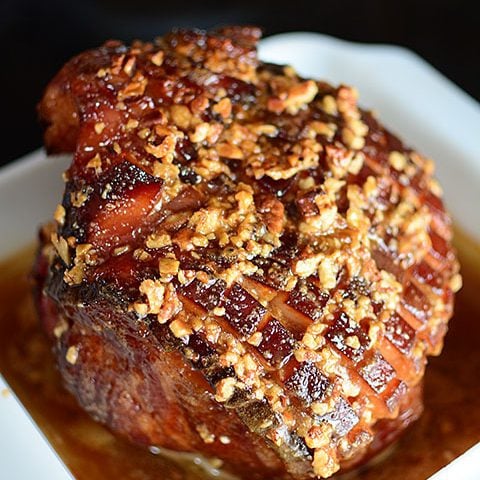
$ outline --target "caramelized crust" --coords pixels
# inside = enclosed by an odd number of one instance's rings
[[[203,453],[221,459],[226,468],[244,478],[328,478],[340,468],[353,467],[392,441],[421,411],[421,383],[427,355],[439,354],[460,280],[451,241],[451,223],[444,210],[431,161],[408,148],[357,105],[356,90],[299,77],[292,68],[260,63],[255,52],[260,30],[250,27],[231,27],[214,32],[178,31],[150,43],[136,42],[130,47],[114,41],[70,60],[51,82],[39,107],[49,152],[72,152],[75,158],[66,174],[65,196],[55,215],[56,225],[44,228],[36,275],[42,291],[37,300],[44,326],[55,339],[60,368],[68,388],[94,417],[135,442]]]

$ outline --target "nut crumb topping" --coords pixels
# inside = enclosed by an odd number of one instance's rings
[[[172,276],[177,274],[179,270],[180,262],[174,258],[164,257],[166,258],[161,258],[159,261],[159,271],[161,276]]]
[[[225,402],[230,399],[233,395],[235,390],[235,386],[237,382],[235,378],[231,377],[226,378],[219,381],[216,387],[216,391],[215,398],[218,402]]]
[[[206,444],[210,444],[214,442],[215,440],[215,435],[209,431],[208,427],[206,424],[202,423],[203,424],[200,424],[195,427],[197,431],[202,439]]]
[[[78,359],[79,352],[77,347],[72,345],[68,348],[66,353],[65,358],[68,363],[72,365],[75,365]]]
[[[388,160],[391,166],[397,170],[400,171],[404,170],[405,167],[407,163],[407,159],[405,155],[403,153],[396,151],[391,151],[388,157]]]
[[[238,411],[238,404],[253,402],[270,413],[253,430],[291,456],[292,438],[310,452],[310,474],[326,479],[366,447],[361,441],[351,447],[350,431],[372,439],[376,421],[396,415],[387,395],[396,380],[409,391],[401,369],[405,362],[423,366],[427,354],[438,353],[443,336],[431,333],[443,331],[451,311],[451,296],[436,294],[433,280],[456,293],[462,285],[450,243],[451,229],[441,202],[442,189],[433,176],[433,162],[407,148],[358,105],[358,93],[354,88],[301,78],[293,68],[261,64],[256,55],[257,28],[245,27],[213,33],[179,31],[154,43],[103,46],[101,60],[92,60],[88,52],[66,67],[77,79],[65,88],[63,74],[54,81],[75,98],[80,132],[74,163],[65,175],[66,191],[63,204],[54,211],[55,229],[45,231],[52,271],[58,268],[67,286],[128,284],[130,311],[139,326],[164,324],[170,339],[210,381],[211,373],[194,350],[195,341],[207,343],[215,361],[229,376],[212,382],[215,400]],[[195,426],[202,442],[228,444],[236,439],[211,433],[205,423]],[[65,360],[74,366],[78,357],[77,347],[70,346]],[[53,333],[59,340],[69,327],[67,321],[57,324]],[[77,76],[81,63],[93,67]],[[420,381],[420,367],[413,381]]]
[[[66,212],[64,207],[60,204],[58,204],[55,210],[54,214],[54,218],[57,223],[60,227],[64,225]]]
[[[53,331],[55,337],[58,339],[67,331],[68,331],[68,324],[66,320],[65,320],[62,316],[56,325]]]
[[[316,449],[314,453],[313,465],[314,473],[321,478],[327,478],[331,476],[340,469],[339,465],[332,456],[323,449]]]
[[[189,336],[192,332],[192,331],[188,324],[180,319],[174,319],[169,325],[169,327],[172,332],[175,336],[175,337],[180,338]]]
[[[67,242],[64,237],[59,237],[57,233],[52,233],[50,239],[52,244],[57,252],[59,256],[66,265],[70,265],[70,255],[69,248]]]
[[[318,92],[318,88],[316,84],[313,80],[308,80],[304,82],[294,84],[284,91],[280,91],[277,96],[270,98],[267,104],[267,109],[278,114],[284,111],[290,114],[295,115],[303,107],[309,104],[315,97]]]

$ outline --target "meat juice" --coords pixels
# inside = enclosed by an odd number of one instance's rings
[[[154,448],[150,451],[133,445],[116,436],[90,418],[76,403],[73,397],[63,389],[60,376],[56,370],[50,344],[39,325],[32,301],[29,274],[34,255],[33,246],[0,263],[0,371],[75,477],[80,480],[104,480],[114,478],[129,480],[203,480],[207,478],[218,478],[217,462],[210,463],[194,455],[165,452]],[[456,297],[455,314],[451,321],[444,349],[440,357],[430,358],[425,377],[425,408],[422,416],[392,448],[361,470],[345,475],[350,480],[360,479],[364,480],[423,480],[451,461],[480,440],[480,297],[476,291],[480,286],[480,247],[457,230],[456,242],[465,285]]]

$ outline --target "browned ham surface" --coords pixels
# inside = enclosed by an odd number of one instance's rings
[[[374,115],[358,108],[355,89],[301,78],[289,67],[261,63],[256,56],[257,28],[235,27],[212,32],[178,31],[150,43],[109,43],[71,59],[50,83],[39,107],[49,152],[73,152],[73,161],[65,176],[65,194],[55,213],[55,223],[44,228],[35,273],[40,318],[52,339],[65,384],[85,410],[114,431],[142,445],[197,452],[222,460],[225,469],[247,479],[286,479],[327,478],[339,470],[360,464],[394,440],[421,412],[422,379],[427,356],[439,354],[460,280],[451,241],[451,222],[444,210],[431,161],[409,148],[378,123]]]

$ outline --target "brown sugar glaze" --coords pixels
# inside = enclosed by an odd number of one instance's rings
[[[28,275],[33,259],[33,248],[29,248],[0,264],[0,371],[23,403],[75,477],[80,480],[95,480],[115,478],[138,480],[200,480],[205,478],[204,470],[190,461],[178,461],[166,456],[156,455],[123,441],[95,422],[77,406],[74,399],[62,387],[60,377],[55,367],[49,343],[39,327],[32,303]],[[370,480],[425,479],[480,440],[480,350],[478,346],[480,335],[480,297],[477,292],[480,282],[480,246],[476,245],[463,234],[457,233],[457,246],[461,262],[464,287],[457,295],[455,313],[451,323],[444,350],[440,357],[430,359],[425,379],[425,410],[419,421],[407,431],[387,458],[373,463],[348,477]]]

